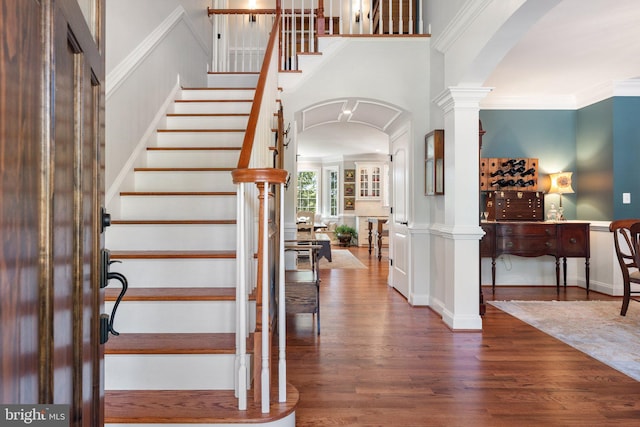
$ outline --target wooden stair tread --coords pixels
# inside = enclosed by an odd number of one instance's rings
[[[200,147],[196,146],[192,147],[183,147],[175,146],[173,147],[147,147],[147,151],[240,151],[241,147],[230,146],[216,147]]]
[[[256,71],[252,72],[253,71],[208,71],[207,74],[212,75],[259,75],[260,73]]]
[[[216,168],[195,168],[173,167],[166,167],[150,168],[144,167],[146,168],[134,168],[134,172],[163,172],[167,171],[192,172],[207,172],[232,171],[237,168],[224,168],[220,167]]]
[[[217,129],[157,129],[157,132],[176,133],[182,132],[187,133],[195,133],[199,132],[203,133],[207,132],[212,133],[223,133],[228,132],[226,133],[239,132],[245,132],[247,128],[233,129],[221,129],[215,128]]]
[[[222,103],[243,102],[241,103],[249,102],[253,102],[253,100],[251,99],[237,99],[239,100],[231,99],[202,99],[204,100],[196,99],[188,99],[184,100],[177,100],[174,102],[179,103],[194,103],[201,102],[205,103],[209,102],[214,103],[220,102],[218,103]]]
[[[123,333],[109,339],[105,346],[105,354],[235,354],[235,333]]]
[[[237,257],[235,251],[225,251],[221,250],[215,251],[208,251],[194,250],[190,251],[186,250],[174,251],[169,250],[157,251],[144,250],[140,251],[114,250],[116,251],[111,251],[111,259],[183,259],[206,258],[214,259],[233,258]]]
[[[191,87],[187,88],[183,88],[183,90],[188,91],[217,91],[238,90],[247,90],[254,91],[257,89],[254,87]]]
[[[212,287],[153,287],[155,288],[137,287],[133,288],[129,287],[125,297],[125,301],[226,301],[235,301],[236,295],[236,288],[230,287],[222,287],[218,288]],[[105,301],[114,301],[118,296],[120,292],[120,288],[116,287],[112,288],[108,287],[105,290]]]
[[[236,224],[237,220],[233,219],[227,220],[112,220],[111,224],[114,225],[118,224],[123,225],[142,225],[146,224],[151,225],[179,225],[183,224],[204,225],[221,225]]]
[[[247,117],[250,115],[247,113],[167,113],[167,117]]]
[[[238,194],[235,192],[224,191],[220,192],[174,192],[170,191],[164,192],[159,191],[143,192],[121,192],[119,196],[234,196]]]
[[[296,408],[299,398],[299,392],[293,385],[287,384],[287,401],[281,403],[277,401],[277,386],[271,398],[270,413],[262,414],[260,403],[254,402],[252,398],[247,398],[247,410],[238,411],[238,401],[231,390],[105,390],[105,423],[112,423],[253,423],[264,423],[278,420],[290,415]],[[248,396],[253,395],[253,390],[248,390]]]

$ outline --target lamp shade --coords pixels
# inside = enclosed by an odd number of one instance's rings
[[[574,193],[572,186],[572,172],[562,172],[550,174],[551,185],[548,192],[551,193],[561,194],[568,193]]]

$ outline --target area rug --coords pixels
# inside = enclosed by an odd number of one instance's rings
[[[324,257],[320,259],[319,268],[322,269],[366,269],[367,267],[361,262],[347,249],[336,249],[332,248],[331,251],[332,262],[327,261]],[[298,269],[309,269],[309,263],[305,260],[298,260]]]
[[[490,304],[581,351],[640,382],[640,308],[638,304],[630,306],[626,316],[619,316],[621,302],[614,301],[489,301]]]

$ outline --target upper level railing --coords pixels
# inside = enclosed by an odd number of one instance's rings
[[[329,36],[397,36],[422,35],[424,26],[422,10],[416,0],[334,0],[278,0],[276,9],[208,9],[209,15],[214,15],[214,48],[213,71],[222,72],[254,72],[259,70],[277,11],[280,11],[279,52],[279,70],[284,71],[298,70],[297,55],[318,52],[318,38]]]

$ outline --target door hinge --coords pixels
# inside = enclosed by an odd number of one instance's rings
[[[390,264],[390,266],[393,266],[393,259],[390,258],[389,260]]]

